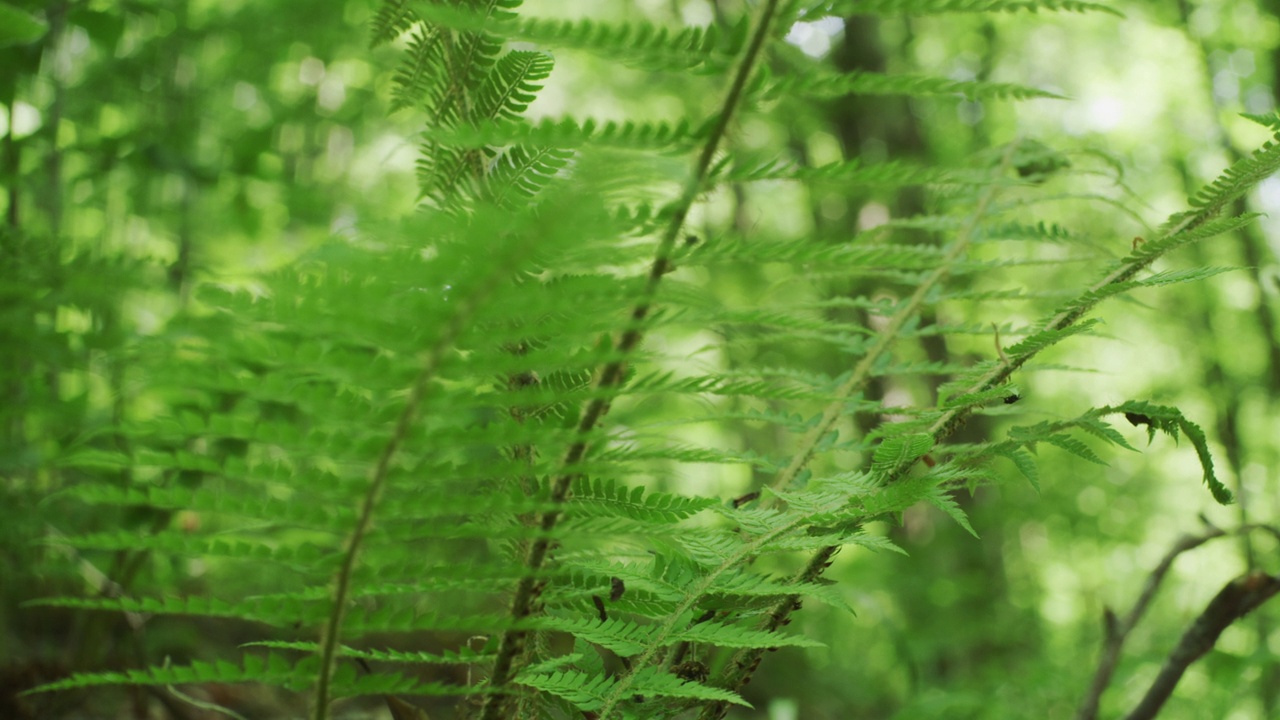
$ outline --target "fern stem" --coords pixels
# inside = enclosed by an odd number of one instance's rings
[[[397,421],[391,437],[383,448],[364,497],[356,523],[343,554],[342,563],[335,580],[332,609],[322,636],[320,651],[321,660],[314,701],[313,718],[319,720],[327,719],[331,690],[330,685],[351,581],[359,550],[371,527],[374,511],[385,484],[391,461],[405,438],[423,400],[430,380],[434,377],[446,350],[461,329],[460,314],[447,328],[435,345],[414,382],[409,398]]]
[[[876,344],[859,363],[851,376],[837,391],[837,397],[828,406],[820,422],[804,436],[788,467],[776,477],[772,485],[773,490],[783,490],[795,479],[816,453],[817,445],[841,415],[845,400],[869,381],[871,369],[896,338],[898,332],[919,308],[928,292],[946,277],[953,263],[965,253],[996,195],[998,184],[992,184],[981,196],[970,217],[938,267],[926,278],[880,333]],[[764,648],[747,648],[736,653],[717,683],[720,687],[736,691],[747,682],[763,657]],[[813,582],[821,576],[838,550],[838,546],[828,546],[816,552],[804,569],[793,579],[796,584]],[[778,602],[758,629],[766,631],[776,631],[800,605],[800,596],[791,595]],[[704,707],[698,720],[711,720],[723,717],[729,705],[723,702],[714,702]],[[1008,170],[1019,142],[1015,140],[1005,150],[998,172],[1001,176]]]
[[[784,491],[792,484],[812,459],[822,439],[828,434],[839,418],[845,415],[845,403],[855,393],[863,389],[870,380],[873,367],[892,345],[903,326],[915,316],[929,292],[949,274],[953,265],[967,252],[978,227],[995,195],[996,185],[992,185],[981,197],[969,221],[958,234],[956,239],[935,270],[922,280],[906,303],[902,305],[882,331],[878,332],[876,344],[861,358],[848,379],[836,390],[834,399],[827,405],[819,422],[805,434],[787,467],[776,476],[770,486],[773,491]],[[1002,176],[1011,165],[1013,156],[1019,143],[1015,141],[1008,144],[997,173]]]
[[[1135,254],[1086,290],[1075,302],[1070,303],[1042,326],[1040,332],[1054,332],[1069,329],[1108,296],[1107,289],[1130,281],[1172,248],[1152,253]],[[966,392],[979,392],[991,389],[1004,382],[1044,348],[1035,348],[1003,358]],[[928,430],[937,442],[950,435],[972,414],[973,406],[962,406],[946,410]],[[1221,210],[1221,206],[1210,206],[1185,216],[1162,234],[1161,241],[1207,224]],[[895,477],[901,476],[909,467],[895,470]]]
[[[683,599],[656,625],[645,650],[631,660],[631,667],[636,670],[647,667],[668,643],[678,626],[686,623],[690,612],[715,586],[722,576],[737,569],[759,553],[768,544],[789,534],[809,527],[811,515],[797,513],[739,546],[715,568],[686,588]],[[633,694],[634,671],[621,675],[607,694],[598,713],[600,718],[607,719],[614,708]],[[771,615],[770,628],[778,628],[798,603],[798,596],[789,596]],[[813,509],[813,515],[824,515],[836,512],[847,507],[847,500],[841,499]],[[809,567],[819,566],[825,570],[825,564],[838,548],[830,547],[820,551]],[[814,573],[808,569],[797,578],[815,579],[821,572]],[[723,686],[735,691],[737,686]]]
[[[1128,282],[1173,247],[1163,246],[1154,252],[1134,253],[1042,325],[1041,332],[1066,330],[1107,297],[1109,288]],[[1202,205],[1199,210],[1183,215],[1163,232],[1159,242],[1174,238],[1181,233],[1189,232],[1209,223],[1225,206],[1229,194],[1237,195],[1247,190],[1248,183],[1258,181],[1280,168],[1280,155],[1275,148],[1269,147],[1250,161],[1246,180]],[[994,388],[1009,379],[1014,372],[1043,350],[1042,346],[1011,355],[1001,354],[995,366],[971,386],[965,393],[976,393]],[[763,653],[761,649],[747,649],[737,653],[720,678],[719,687],[736,691],[747,681],[758,666]],[[973,406],[967,405],[946,409],[928,430],[936,444],[960,427],[973,413]],[[814,582],[823,574],[838,548],[830,545],[816,552],[804,569],[795,578],[796,583]],[[793,594],[776,605],[760,629],[776,631],[799,606],[799,597]],[[914,465],[918,458],[911,458],[887,470],[884,483],[889,484],[901,479]],[[715,702],[705,706],[698,720],[720,720],[727,711],[727,703]]]
[[[626,358],[638,347],[644,336],[644,322],[650,313],[662,279],[669,269],[676,242],[690,209],[702,189],[719,146],[740,103],[747,83],[768,37],[780,0],[767,0],[762,7],[755,31],[740,63],[716,121],[674,207],[659,244],[644,287],[630,314],[628,325],[617,346],[618,359],[608,362],[600,372],[596,385],[599,390],[609,390],[620,386],[625,378]],[[516,626],[502,634],[489,685],[500,690],[488,697],[480,714],[481,720],[500,720],[509,694],[500,691],[511,683],[516,659],[523,653],[529,631],[518,628],[518,623],[532,614],[533,605],[540,588],[535,577],[545,562],[552,542],[549,538],[563,512],[558,508],[543,513],[538,524],[543,533],[532,543],[525,561],[526,574],[517,585],[509,613]],[[564,504],[576,473],[573,469],[583,458],[589,448],[588,437],[609,409],[609,398],[601,396],[592,400],[585,409],[575,432],[579,438],[570,446],[561,465],[563,470],[551,486],[551,502],[557,506]],[[600,717],[608,718],[608,711],[601,711]],[[632,666],[639,669],[645,665],[641,663]]]
[[[447,354],[479,306],[497,285],[493,278],[505,276],[513,265],[520,261],[529,248],[527,243],[521,251],[511,252],[511,247],[500,250],[494,255],[505,260],[488,273],[489,277],[477,278],[474,293],[459,301],[458,309],[428,350],[422,367],[415,379],[404,407],[397,419],[391,435],[379,456],[363,499],[356,522],[343,553],[342,561],[334,582],[333,604],[322,635],[320,647],[320,665],[314,699],[313,720],[327,720],[332,691],[331,684],[345,610],[358,554],[372,526],[374,513],[386,483],[392,461],[407,435],[427,394],[430,383],[435,377]]]

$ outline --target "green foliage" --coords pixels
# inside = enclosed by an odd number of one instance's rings
[[[872,0],[865,2],[861,0],[828,0],[809,6],[809,11],[818,14],[840,14],[854,12],[919,15],[962,12],[969,13],[1062,11],[1071,12],[1101,12],[1122,16],[1119,9],[1100,3],[1071,0]]]
[[[988,98],[1018,100],[1041,98],[1061,99],[1060,95],[1014,84],[979,81],[961,81],[923,76],[889,75],[874,73],[853,73],[844,75],[816,74],[794,78],[788,77],[778,81],[771,92],[782,95],[793,93],[821,98],[836,97],[846,95],[900,95],[917,96],[940,95],[960,95],[970,99]]]
[[[27,44],[37,40],[47,31],[47,25],[22,10],[7,3],[0,3],[0,47]]]
[[[1159,235],[1106,268],[1103,278],[1029,326],[936,320],[938,309],[1010,298],[976,292],[967,280],[1016,261],[974,253],[976,244],[997,240],[1068,243],[1074,232],[1005,199],[1036,195],[1046,175],[1073,171],[1053,150],[1017,142],[950,168],[848,160],[814,168],[792,156],[754,157],[732,142],[732,119],[747,112],[790,113],[814,96],[950,94],[1012,100],[1057,96],[1018,85],[920,76],[798,71],[769,84],[758,71],[788,28],[775,19],[842,11],[849,3],[790,4],[769,0],[727,26],[680,29],[525,19],[514,1],[413,3],[387,0],[373,18],[372,44],[406,40],[392,104],[425,120],[418,177],[424,204],[416,218],[374,237],[332,241],[249,283],[202,283],[190,310],[128,351],[148,385],[107,428],[121,443],[99,444],[91,433],[59,449],[58,468],[86,478],[61,497],[104,512],[144,510],[160,520],[149,533],[132,526],[59,538],[65,548],[203,558],[232,568],[269,566],[289,577],[286,588],[238,597],[112,596],[43,599],[42,605],[112,612],[234,618],[259,624],[264,638],[239,660],[77,675],[42,687],[46,691],[105,685],[252,681],[313,694],[314,718],[327,718],[333,699],[372,694],[476,696],[478,718],[580,713],[661,718],[695,707],[710,715],[746,702],[739,693],[765,650],[820,643],[781,628],[804,598],[848,608],[848,600],[822,575],[841,546],[899,550],[877,527],[926,502],[977,536],[957,493],[996,481],[991,461],[1006,458],[1038,489],[1045,479],[1031,455],[1044,443],[1099,465],[1107,461],[1079,436],[1133,449],[1103,417],[1115,414],[1193,444],[1214,500],[1232,501],[1215,474],[1205,433],[1175,408],[1132,402],[1010,430],[1006,440],[964,443],[951,438],[967,422],[1017,399],[1011,377],[1048,349],[1098,327],[1087,315],[1103,300],[1129,291],[1210,277],[1216,267],[1140,274],[1171,249],[1239,227],[1250,218],[1218,218],[1230,202],[1280,167],[1280,146],[1268,145],[1209,185]],[[522,117],[554,70],[549,46],[590,51],[604,62],[680,74],[716,93],[715,112],[664,122],[602,124],[580,116],[528,124]],[[779,181],[813,190],[922,188],[929,206],[848,241],[724,225],[696,236],[691,210],[712,193]],[[879,0],[854,4],[859,12],[893,14],[1032,10],[1115,11],[1086,1]],[[718,447],[703,434],[670,430],[672,415],[688,426],[733,418],[786,438],[780,447]],[[741,466],[772,478],[733,500],[681,479],[714,466]],[[466,683],[421,682],[392,670],[360,675],[356,661],[417,665],[468,665],[484,680]],[[729,295],[710,292],[710,281],[725,267],[750,267],[800,289]],[[873,384],[946,374],[936,400],[897,407],[872,393]],[[983,359],[918,360],[915,343],[992,335]],[[365,645],[427,631],[454,644],[435,653]],[[693,342],[747,352],[746,362],[688,366]],[[685,654],[736,651],[709,676],[691,677]],[[174,511],[198,512],[213,529],[194,531],[165,522]],[[839,360],[836,370],[812,362],[795,348],[829,348]],[[472,650],[457,634],[484,636],[483,650]],[[693,164],[673,171],[673,155]]]

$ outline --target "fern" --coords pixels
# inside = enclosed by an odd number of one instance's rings
[[[954,493],[996,480],[992,462],[1008,462],[1037,488],[1044,481],[1033,454],[1046,445],[1101,464],[1098,442],[1133,449],[1104,418],[1114,415],[1193,444],[1214,500],[1232,501],[1213,469],[1205,433],[1176,409],[1134,401],[1011,430],[1006,438],[966,444],[949,440],[975,414],[996,412],[1018,397],[1013,375],[1048,349],[1099,327],[1089,314],[1104,300],[1138,289],[1208,278],[1221,268],[1148,272],[1152,262],[1183,245],[1235,230],[1252,218],[1219,218],[1229,203],[1280,167],[1280,145],[1270,144],[1228,170],[1147,241],[1105,265],[1091,286],[1038,292],[972,287],[967,279],[1015,265],[974,251],[999,240],[1086,245],[1075,229],[1024,215],[1046,176],[1073,170],[1055,150],[1024,140],[949,168],[846,160],[814,168],[788,157],[755,157],[729,142],[736,117],[844,94],[950,95],[1013,100],[1057,97],[1024,86],[913,75],[842,74],[802,69],[774,80],[764,69],[792,20],[835,11],[916,14],[1050,10],[1114,12],[1094,2],[943,0],[758,4],[754,14],[721,27],[670,29],[643,24],[555,23],[520,16],[515,1],[411,3],[387,0],[372,22],[373,44],[403,39],[404,59],[393,80],[392,105],[423,117],[419,216],[378,240],[330,243],[245,289],[207,283],[190,318],[133,350],[154,383],[137,405],[173,409],[120,421],[128,451],[86,443],[61,458],[62,467],[107,477],[131,468],[133,481],[80,484],[65,495],[91,507],[200,512],[217,532],[119,530],[50,540],[68,548],[213,558],[287,573],[286,587],[240,597],[62,597],[43,604],[97,611],[239,618],[266,626],[239,660],[81,675],[42,688],[255,681],[312,693],[313,718],[328,718],[334,699],[364,694],[469,696],[476,717],[490,719],[576,713],[656,717],[698,708],[704,718],[722,717],[769,648],[819,644],[782,628],[806,599],[850,609],[823,573],[842,546],[901,552],[867,526],[927,502],[976,536]],[[695,228],[689,221],[708,192],[774,181],[814,188],[919,188],[931,198],[927,213],[893,219],[853,240]],[[523,115],[555,68],[546,47],[582,48],[613,62],[708,80],[720,95],[714,113],[666,122],[602,123],[575,117],[526,122]],[[925,321],[939,306],[1044,298],[1058,306],[1034,324]],[[731,463],[773,476],[737,498],[673,490],[682,467]],[[740,367],[721,367],[678,343],[689,336],[714,348],[834,347],[843,365],[820,369],[787,352]],[[783,448],[704,447],[679,428],[705,422],[751,423],[790,439]],[[994,336],[987,360],[921,360],[909,347],[924,337]],[[936,403],[894,408],[872,394],[875,379],[941,376]],[[417,631],[482,635],[485,642],[429,652],[367,646],[372,638]],[[458,684],[418,681],[393,672],[357,673],[364,660],[403,665],[465,665],[484,680]],[[728,267],[765,268],[778,285],[726,301],[705,280]],[[876,278],[848,295],[829,291],[832,278]],[[799,571],[778,575],[798,553],[808,557]],[[696,645],[724,661],[687,659]],[[848,418],[867,420],[867,432],[851,434]],[[672,156],[692,165],[673,176]]]
[[[890,75],[863,72],[840,75],[811,74],[797,79],[784,78],[774,85],[771,93],[807,95],[820,98],[847,95],[907,95],[911,96],[958,95],[971,99],[988,98],[1022,100],[1041,98],[1062,99],[1060,95],[1015,84],[983,81],[964,81],[922,76]]]
[[[1102,12],[1122,17],[1121,12],[1110,6],[1100,3],[1071,0],[843,0],[826,0],[805,6],[805,14],[839,15],[857,12],[865,13],[921,15],[964,12],[969,13],[1062,11],[1069,12]]]

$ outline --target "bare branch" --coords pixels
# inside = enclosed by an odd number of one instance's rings
[[[1280,538],[1280,529],[1268,525],[1248,524],[1227,531],[1210,525],[1210,529],[1200,535],[1184,535],[1178,539],[1147,578],[1142,591],[1131,610],[1121,619],[1111,608],[1105,608],[1103,617],[1104,637],[1101,657],[1091,685],[1076,715],[1076,720],[1096,720],[1102,694],[1109,685],[1117,665],[1122,647],[1128,636],[1144,616],[1160,585],[1178,556],[1218,537],[1246,534],[1254,530],[1260,530]],[[1220,628],[1213,638],[1220,634]]]
[[[1174,689],[1188,667],[1212,648],[1223,631],[1229,626],[1280,592],[1280,578],[1259,571],[1233,579],[1216,595],[1187,631],[1170,655],[1146,695],[1126,720],[1149,720],[1155,717]]]

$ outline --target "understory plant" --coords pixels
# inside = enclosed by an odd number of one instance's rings
[[[125,672],[85,672],[42,688],[256,682],[307,694],[311,718],[332,718],[339,699],[382,695],[397,718],[414,716],[406,697],[453,697],[460,718],[721,718],[731,711],[770,649],[821,643],[785,627],[808,602],[849,607],[848,595],[823,576],[838,552],[895,552],[887,532],[914,505],[931,504],[972,532],[958,497],[1015,475],[1039,483],[1036,450],[1049,445],[1097,462],[1096,442],[1131,448],[1114,420],[1192,444],[1201,462],[1191,478],[1224,504],[1232,494],[1215,475],[1204,432],[1178,409],[1139,398],[1101,407],[1060,408],[1061,419],[1017,424],[1001,435],[955,441],[956,431],[997,415],[1018,420],[1019,374],[1060,341],[1087,342],[1097,304],[1130,291],[1211,277],[1221,268],[1151,269],[1166,254],[1249,223],[1223,210],[1280,166],[1280,147],[1269,143],[1225,172],[1144,238],[1088,237],[1039,215],[1051,186],[1074,171],[1062,153],[1032,139],[1011,137],[950,167],[846,156],[817,166],[778,143],[748,143],[743,129],[756,121],[808,117],[819,104],[844,96],[962,97],[991,102],[1055,97],[1014,83],[835,69],[784,41],[796,23],[847,14],[1114,12],[1106,5],[1068,0],[758,0],[704,28],[543,20],[522,15],[519,0],[386,1],[372,24],[373,44],[398,43],[405,57],[394,75],[393,109],[421,116],[420,209],[399,226],[368,226],[251,281],[205,281],[165,332],[139,339],[127,351],[138,389],[111,438],[86,437],[59,461],[78,480],[64,496],[120,516],[117,530],[57,537],[59,546],[172,568],[155,558],[197,558],[226,574],[242,568],[262,586],[232,597],[209,591],[139,594],[106,576],[95,594],[40,601],[104,614],[208,616],[253,622],[262,632],[237,658],[164,663]],[[528,121],[525,113],[554,73],[557,48],[694,85],[710,109],[667,121],[604,122],[576,116]],[[892,198],[909,191],[922,199],[916,209],[877,222],[792,228],[746,223],[731,209],[780,197]],[[1033,256],[991,253],[1017,242],[1087,250],[1095,280],[1080,288],[1038,278],[1047,294],[1001,283],[1006,269],[1039,267]],[[1026,324],[1002,320],[1011,304],[1041,318]]]

